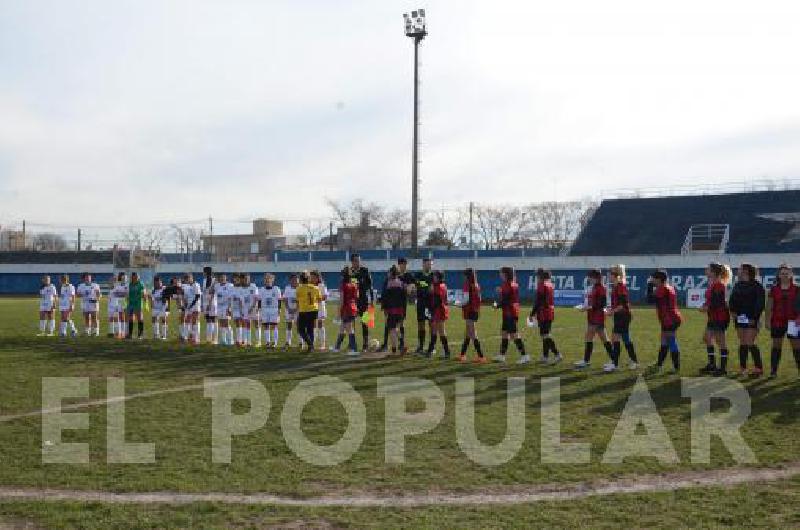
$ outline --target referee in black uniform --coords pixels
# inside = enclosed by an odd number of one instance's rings
[[[363,316],[374,302],[373,298],[372,279],[368,268],[362,265],[360,254],[354,252],[351,256],[351,264],[350,269],[351,273],[351,277],[357,281],[358,289],[357,309],[359,318]],[[361,320],[363,344],[363,351],[367,351],[369,346],[369,326]]]
[[[422,260],[422,270],[413,274],[413,280],[415,288],[416,298],[416,311],[418,327],[418,346],[414,353],[420,355],[424,353],[426,333],[426,328],[430,326],[431,316],[431,301],[430,297],[431,291],[433,273],[432,268],[433,262],[431,258],[427,257]]]

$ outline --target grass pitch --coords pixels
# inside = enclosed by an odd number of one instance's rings
[[[0,417],[0,486],[81,490],[270,493],[301,498],[340,494],[381,493],[478,492],[543,484],[597,481],[622,476],[723,468],[737,465],[723,444],[713,440],[710,464],[695,464],[690,461],[689,399],[681,397],[680,378],[668,375],[648,377],[646,383],[681,462],[667,466],[652,458],[633,458],[615,466],[600,462],[639,372],[600,373],[607,356],[598,343],[590,371],[576,373],[570,365],[583,354],[584,315],[569,309],[558,309],[553,334],[566,360],[558,366],[515,366],[517,356],[512,345],[507,365],[462,365],[454,361],[399,358],[349,360],[341,354],[288,352],[206,346],[186,347],[175,342],[121,341],[103,338],[36,338],[37,302],[32,299],[0,299]],[[372,526],[441,527],[630,526],[636,527],[729,526],[787,527],[800,525],[800,479],[772,483],[643,494],[630,494],[511,506],[450,506],[404,509],[262,507],[204,504],[176,507],[157,505],[128,506],[69,502],[0,502],[0,523],[26,521],[45,527],[148,528],[222,527],[261,528],[273,526],[362,527]],[[41,410],[42,377],[90,376],[92,400],[106,398],[106,377],[124,377],[127,395],[155,392],[126,402],[126,441],[156,443],[155,464],[109,464],[106,460],[106,407],[89,407],[90,429],[64,432],[64,442],[89,442],[92,455],[88,464],[44,464],[42,458],[41,417],[37,414],[7,419]],[[295,456],[282,437],[279,417],[286,395],[301,381],[320,374],[335,375],[352,385],[365,401],[368,422],[365,441],[349,461],[332,467],[314,466]],[[800,380],[787,344],[778,380],[740,379],[750,394],[753,412],[741,431],[762,467],[800,461]],[[406,464],[384,463],[384,407],[375,390],[378,376],[420,377],[435,382],[445,393],[447,408],[443,420],[433,431],[406,439]],[[203,377],[250,377],[265,384],[273,404],[266,427],[233,440],[231,464],[211,462],[211,407],[202,390]],[[483,444],[500,443],[506,432],[506,380],[510,377],[526,377],[526,438],[522,450],[507,464],[489,468],[471,462],[461,451],[455,437],[454,385],[458,376],[474,377],[477,431]],[[589,464],[543,464],[540,457],[540,378],[561,377],[562,440],[592,443],[592,458]],[[310,439],[323,445],[337,441],[347,427],[343,407],[330,399],[314,399],[303,412],[303,430]],[[683,354],[682,376],[695,376],[706,359],[701,337],[705,317],[685,309],[686,322],[678,334]],[[652,308],[635,308],[632,333],[642,365],[654,363],[659,330]],[[499,351],[499,314],[485,307],[478,326],[486,354]],[[460,311],[454,311],[448,325],[451,348],[456,353],[464,334]],[[538,359],[541,341],[529,329],[523,330],[528,351]],[[416,346],[416,322],[406,321],[410,345]],[[769,339],[763,331],[760,346],[768,359]],[[735,366],[735,332],[728,336]],[[335,338],[335,328],[329,323],[328,338]],[[380,321],[373,334],[383,333]]]

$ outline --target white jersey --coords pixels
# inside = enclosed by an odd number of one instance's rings
[[[269,287],[265,286],[261,287],[258,294],[261,305],[261,318],[264,323],[277,324],[280,318],[280,301],[282,294],[280,288],[274,285]]]
[[[287,285],[283,292],[283,299],[285,302],[286,320],[292,320],[296,319],[298,311],[298,303],[297,299],[296,288],[291,286],[292,285]]]
[[[116,282],[109,292],[109,313],[115,313],[124,311],[125,307],[125,299],[128,295],[129,289],[128,284],[124,282]]]
[[[322,299],[319,303],[318,316],[319,319],[324,319],[327,317],[327,313],[326,300],[328,296],[328,292],[327,287],[324,282],[320,282],[317,286],[320,293]]]
[[[74,297],[76,292],[75,287],[71,284],[61,284],[59,292],[59,311],[67,311],[71,310],[73,302]]]
[[[218,292],[219,284],[214,277],[204,279],[203,286],[203,313],[208,316],[216,317],[218,312]]]
[[[235,289],[232,283],[228,282],[218,285],[216,289],[217,307],[217,313],[220,318],[227,319],[233,302],[234,290]]]
[[[258,320],[258,301],[259,289],[253,282],[248,286],[243,288],[243,316],[252,320]]]
[[[244,302],[245,288],[234,285],[231,290],[231,305],[230,303],[232,319],[242,319],[244,315]]]
[[[199,283],[195,282],[191,283],[180,284],[182,293],[184,311],[188,313],[196,313],[201,311],[202,295],[202,290]]]
[[[76,289],[76,295],[81,298],[82,312],[97,312],[99,309],[99,302],[101,295],[100,286],[96,283],[87,283],[83,282]]]
[[[151,292],[152,304],[152,316],[162,316],[168,314],[168,301],[164,297],[164,285],[161,288],[155,289]]]
[[[40,311],[50,311],[54,309],[55,301],[58,295],[56,287],[52,284],[50,284],[41,286],[39,293],[40,295]]]

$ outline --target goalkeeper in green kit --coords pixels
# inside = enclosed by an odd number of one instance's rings
[[[145,290],[143,282],[141,281],[137,272],[132,272],[128,293],[127,315],[128,319],[127,335],[126,339],[132,339],[133,323],[135,319],[137,323],[137,337],[140,341],[143,337],[144,328],[143,315],[143,302]]]

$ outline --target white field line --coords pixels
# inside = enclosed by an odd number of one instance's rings
[[[265,494],[148,492],[140,493],[117,493],[101,491],[0,487],[0,500],[96,502],[111,504],[187,504],[203,502],[236,505],[260,505],[314,507],[401,507],[523,504],[550,501],[559,501],[609,495],[661,492],[700,487],[728,487],[742,484],[773,481],[791,478],[800,475],[800,463],[791,463],[782,468],[732,468],[716,470],[680,472],[663,475],[643,475],[594,483],[580,483],[533,485],[527,488],[518,486],[506,487],[507,492],[503,492],[501,487],[494,487],[492,493],[471,493],[463,494],[434,492],[422,495],[381,495],[371,494],[340,496],[334,495],[309,498],[296,498]]]

